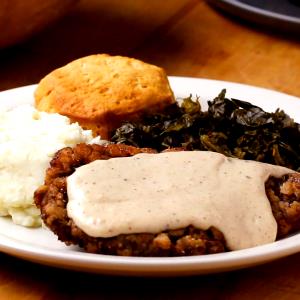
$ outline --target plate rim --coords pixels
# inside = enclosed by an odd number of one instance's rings
[[[211,4],[233,15],[237,15],[243,18],[252,22],[259,23],[266,25],[271,25],[280,28],[279,24],[272,24],[275,20],[281,24],[285,24],[285,28],[280,29],[291,29],[291,25],[294,30],[300,30],[300,18],[275,12],[273,12],[257,7],[235,0],[208,0]]]

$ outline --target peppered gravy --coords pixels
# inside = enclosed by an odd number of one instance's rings
[[[242,249],[272,242],[276,239],[277,224],[273,216],[270,204],[265,192],[265,182],[270,175],[278,177],[293,171],[287,168],[251,161],[229,158],[219,153],[204,151],[183,151],[154,154],[140,154],[130,157],[114,158],[107,160],[97,160],[89,164],[79,167],[67,180],[67,191],[69,200],[67,206],[68,215],[73,219],[76,225],[89,235],[95,237],[112,237],[120,234],[143,233],[158,233],[165,230],[182,228],[191,225],[204,230],[214,226],[223,232],[229,249],[234,250]]]

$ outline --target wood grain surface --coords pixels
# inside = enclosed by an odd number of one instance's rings
[[[248,24],[224,14],[208,5],[204,0],[156,0],[152,1],[140,0],[82,0],[70,13],[58,22],[30,40],[10,48],[0,50],[0,91],[37,82],[50,71],[76,58],[95,53],[107,53],[131,56],[164,67],[169,75],[191,76],[233,81],[274,89],[300,97],[300,38]],[[228,273],[180,278],[151,279],[139,278],[110,277],[66,271],[30,263],[0,253],[0,299],[134,299],[300,299],[300,254],[295,255],[257,267]]]

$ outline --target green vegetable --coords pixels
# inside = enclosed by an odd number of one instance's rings
[[[278,109],[273,113],[266,112],[259,107],[247,102],[235,99],[225,98],[226,90],[222,90],[220,94],[213,100],[208,102],[208,110],[203,112],[197,98],[194,102],[191,96],[184,99],[181,104],[174,104],[165,109],[161,114],[145,116],[142,121],[133,123],[126,122],[113,133],[112,141],[142,147],[150,147],[161,151],[168,148],[181,147],[187,150],[203,150],[219,152],[231,157],[253,160],[285,166],[300,172],[300,125],[295,122],[283,111]]]

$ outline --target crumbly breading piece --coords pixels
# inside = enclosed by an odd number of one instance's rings
[[[122,121],[136,119],[145,113],[158,112],[175,101],[173,93],[171,89],[165,72],[162,68],[131,58],[119,56],[110,56],[106,54],[100,54],[84,57],[73,61],[62,67],[53,71],[41,80],[35,92],[35,105],[38,110],[54,113],[55,112],[69,117],[72,121],[77,122],[85,129],[92,129],[95,135],[99,135],[106,140],[109,136],[109,133],[120,125]]]
[[[45,184],[36,191],[34,196],[36,205],[41,209],[43,221],[53,232],[57,234],[59,239],[69,245],[74,244],[84,248],[88,252],[107,254],[133,256],[169,256],[196,255],[217,253],[227,251],[226,242],[222,233],[217,229],[212,227],[207,230],[198,229],[192,226],[175,230],[170,230],[155,234],[145,233],[125,234],[110,238],[97,238],[88,236],[68,217],[66,208],[68,200],[67,195],[66,177],[72,174],[77,167],[99,159],[108,159],[114,157],[120,157],[131,156],[143,152],[154,153],[152,149],[141,149],[120,144],[112,144],[105,146],[80,144],[72,148],[65,148],[59,151],[51,162],[51,167],[47,170]],[[277,238],[283,237],[290,233],[300,229],[300,173],[294,173],[278,178],[270,177],[265,184],[266,190],[278,228]]]

